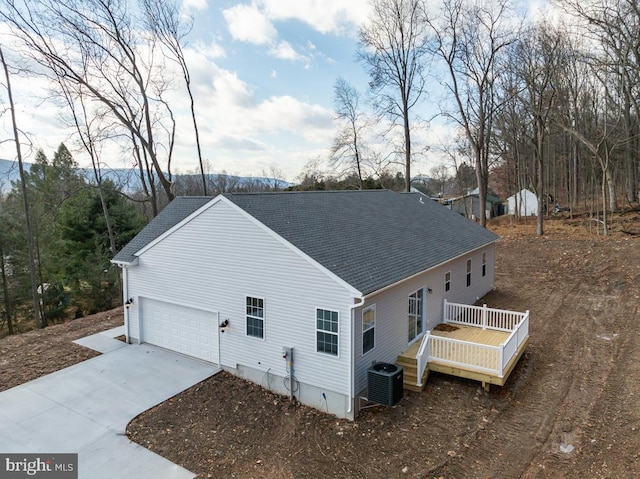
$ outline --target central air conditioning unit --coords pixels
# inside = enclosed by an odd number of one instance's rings
[[[375,363],[368,371],[368,400],[382,405],[393,406],[399,402],[403,396],[403,367],[388,363]]]

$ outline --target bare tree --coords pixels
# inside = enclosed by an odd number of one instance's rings
[[[343,166],[346,171],[355,171],[359,182],[359,188],[363,189],[363,160],[362,155],[364,150],[363,141],[363,131],[367,125],[363,113],[360,109],[360,94],[353,86],[343,78],[339,76],[334,85],[334,106],[337,119],[342,122],[341,128],[334,139],[330,159],[333,167]]]
[[[437,192],[440,197],[445,197],[445,188],[447,184],[451,178],[448,167],[443,164],[441,164],[431,168],[430,173],[431,179],[437,188]]]
[[[250,189],[250,191],[281,191],[286,183],[284,179],[285,175],[283,170],[275,166],[271,166],[268,172],[263,170],[262,175],[262,185],[259,185],[259,189]]]
[[[638,195],[639,161],[632,144],[637,141],[637,120],[640,116],[640,41],[640,6],[637,0],[611,0],[589,1],[567,0],[557,3],[576,18],[582,21],[580,25],[580,34],[589,39],[596,48],[591,48],[584,53],[590,64],[600,72],[616,76],[615,88],[609,88],[609,94],[618,97],[618,110],[623,113],[624,126],[627,132],[628,139],[623,148],[623,167],[627,200],[635,201]],[[615,194],[610,199],[615,202]]]
[[[236,191],[239,185],[239,177],[235,175],[228,175],[224,169],[223,171],[215,176],[213,182],[213,189],[215,194],[219,194]]]
[[[405,191],[410,191],[411,179],[412,144],[411,135],[413,109],[425,92],[425,74],[428,58],[428,32],[424,19],[424,6],[422,0],[373,0],[373,13],[359,33],[360,38],[358,56],[369,74],[371,91],[374,96],[374,104],[378,113],[391,121],[393,125],[402,124],[404,144]]]
[[[545,170],[548,160],[545,153],[549,128],[550,116],[554,111],[557,91],[556,86],[564,64],[562,44],[563,34],[546,23],[528,30],[517,45],[515,68],[519,73],[524,84],[524,90],[519,93],[525,106],[526,114],[532,119],[534,155],[536,164],[536,192],[538,200],[539,209],[537,217],[537,234],[541,237],[544,233],[544,205],[548,204],[545,186]]]
[[[166,73],[157,62],[153,41],[142,34],[125,0],[70,0],[63,2],[52,0],[33,0],[29,2],[18,2],[14,0],[1,0],[0,18],[4,19],[24,45],[26,54],[38,65],[34,71],[55,81],[62,81],[76,89],[81,87],[88,96],[102,104],[107,115],[130,135],[135,145],[139,146],[145,159],[149,161],[159,182],[168,198],[173,199],[170,176],[170,167],[175,127],[171,122],[172,115],[167,103],[162,100],[162,94],[167,88]],[[165,135],[165,143],[157,138]]]
[[[445,63],[449,79],[444,83],[455,105],[455,110],[445,110],[443,114],[458,123],[464,131],[473,152],[479,192],[479,204],[485,205],[488,186],[489,166],[494,119],[496,113],[500,107],[498,100],[496,79],[499,71],[501,56],[518,37],[518,29],[514,24],[510,0],[494,0],[486,2],[470,2],[466,0],[444,0],[440,18],[426,20],[431,27],[436,40],[434,49],[436,55]],[[486,226],[486,208],[480,208],[480,225]]]
[[[18,127],[16,119],[14,102],[13,97],[8,66],[4,56],[2,48],[0,46],[0,61],[3,67],[6,81],[6,87],[11,115],[12,126],[19,169],[21,188],[25,219],[25,224],[29,257],[29,268],[32,298],[33,302],[33,310],[36,328],[43,328],[45,325],[41,316],[39,295],[38,292],[38,283],[36,275],[35,247],[30,212],[30,206],[28,196]],[[3,260],[3,277],[4,275],[4,258]]]
[[[565,125],[562,127],[578,140],[581,144],[585,146],[599,166],[601,178],[600,188],[602,203],[603,220],[602,221],[604,235],[609,235],[607,212],[607,197],[609,197],[609,208],[612,212],[616,209],[615,199],[616,193],[613,167],[613,160],[616,150],[620,150],[629,139],[625,134],[624,121],[624,115],[618,107],[610,94],[609,85],[600,71],[591,78],[592,84],[590,92],[586,93],[590,99],[591,112],[586,109],[581,112],[586,118],[579,123],[584,132],[580,132],[578,128]]]
[[[190,101],[190,108],[194,131],[203,189],[203,194],[207,196],[207,180],[201,150],[200,138],[195,109],[195,103],[191,85],[191,77],[184,53],[183,48],[184,39],[191,29],[192,25],[191,19],[186,23],[182,20],[182,16],[178,5],[170,0],[142,0],[142,5],[145,12],[148,27],[166,48],[173,59],[180,66]]]

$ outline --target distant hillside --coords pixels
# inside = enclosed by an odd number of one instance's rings
[[[257,185],[268,186],[272,187],[276,185],[280,188],[284,189],[291,185],[291,183],[278,179],[262,177],[248,177],[231,175],[211,174],[207,176],[211,182],[216,185],[224,186],[224,189],[233,189],[232,186],[243,188],[250,188]],[[141,184],[136,170],[131,168],[120,168],[116,169],[103,170],[103,178],[108,178],[121,187],[124,191],[131,192],[141,189]],[[18,180],[19,176],[18,165],[15,161],[0,159],[0,195],[10,191],[12,182]],[[182,183],[199,184],[200,180],[200,175],[189,175],[180,174],[174,175],[174,179],[178,184]],[[88,168],[79,168],[78,170],[88,181],[93,182],[93,171]],[[26,171],[30,171],[31,163],[24,163],[24,167]],[[179,190],[176,194],[180,194]]]

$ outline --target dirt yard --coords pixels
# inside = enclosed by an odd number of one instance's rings
[[[547,222],[547,236],[536,239],[534,221],[517,225],[504,220],[491,227],[505,238],[498,245],[496,289],[484,299],[489,306],[531,311],[531,338],[528,348],[505,387],[484,392],[478,383],[432,373],[423,393],[408,393],[395,408],[376,407],[366,410],[353,424],[305,407],[289,405],[288,400],[223,372],[138,417],[128,427],[129,438],[197,473],[199,478],[314,478],[318,477],[375,478],[623,478],[640,477],[640,238],[631,235],[640,224],[630,221],[610,238],[589,234],[587,222],[565,218]],[[18,340],[11,338],[0,340],[0,384],[4,388],[30,378],[24,370],[43,361],[26,362],[36,347],[52,367],[59,359],[47,353],[53,348],[68,354],[65,341],[76,335],[61,325]],[[95,321],[104,330],[107,323]]]
[[[121,307],[115,309],[59,324],[53,325],[41,330],[35,330],[7,337],[0,339],[0,391],[4,390],[77,363],[98,355],[99,353],[71,342],[82,337],[115,327],[123,324],[123,312]]]

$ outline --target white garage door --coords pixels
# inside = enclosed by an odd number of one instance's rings
[[[141,328],[141,341],[204,360],[212,362],[217,361],[217,313],[187,307],[145,298],[141,298],[140,302],[141,306],[140,318]]]

